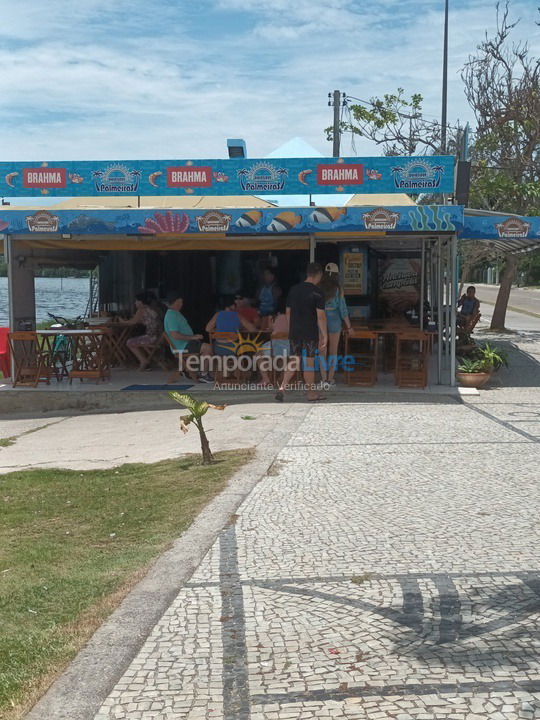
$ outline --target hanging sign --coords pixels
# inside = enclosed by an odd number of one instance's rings
[[[167,195],[252,195],[354,193],[451,193],[454,189],[454,158],[450,156],[428,156],[424,157],[335,158],[231,159],[199,160],[166,160],[35,162],[0,162],[0,195],[5,197],[42,195],[61,196],[136,195],[144,196]]]
[[[519,241],[530,240],[532,245],[536,242],[540,245],[540,217],[488,215],[483,216],[479,215],[472,216],[468,215],[465,219],[465,227],[462,236],[472,239],[514,240]]]

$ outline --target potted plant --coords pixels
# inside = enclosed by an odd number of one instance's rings
[[[459,381],[463,386],[479,388],[486,384],[493,373],[497,371],[502,367],[508,365],[506,354],[500,349],[487,343],[476,347],[470,357],[461,357],[459,360],[458,370],[456,374]]]
[[[465,387],[478,388],[482,387],[489,381],[492,371],[482,358],[460,358],[456,376],[461,385]]]
[[[506,353],[495,346],[491,346],[487,341],[484,345],[480,345],[475,349],[474,356],[478,359],[484,362],[486,369],[490,369],[491,372],[495,372],[504,366],[507,367],[508,363]]]

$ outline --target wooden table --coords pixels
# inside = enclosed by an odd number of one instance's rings
[[[391,342],[395,349],[396,338],[402,333],[417,333],[431,345],[430,333],[423,331],[417,326],[412,325],[406,320],[385,320],[378,322],[374,321],[366,323],[362,326],[354,325],[349,333],[350,338],[355,339],[355,331],[357,330],[359,335],[364,331],[374,332],[378,337],[383,339],[385,347],[382,354],[383,370],[387,372],[393,372],[395,368],[396,356],[394,351],[389,351],[388,346]]]
[[[106,317],[104,318],[91,318],[88,322],[89,327],[95,329],[105,329],[109,331],[110,357],[111,367],[119,367],[128,365],[131,358],[130,353],[126,345],[127,340],[132,336],[138,326],[133,324],[120,321],[114,321]]]
[[[69,377],[71,383],[74,378],[104,380],[110,377],[111,357],[110,331],[104,328],[84,329],[59,329],[42,330],[38,332],[48,350],[58,378]],[[66,345],[60,349],[57,341],[59,337],[66,338]],[[56,369],[59,363],[60,369]]]
[[[106,326],[110,331],[111,359],[112,367],[124,366],[129,365],[130,353],[126,345],[127,341],[132,335],[136,325],[119,322],[112,322]]]

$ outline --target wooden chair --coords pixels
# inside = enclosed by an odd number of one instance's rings
[[[166,364],[164,352],[166,348],[171,347],[166,333],[162,333],[162,334],[155,343],[146,345],[138,345],[136,349],[140,350],[145,357],[146,364],[150,367],[155,359],[160,368],[165,371],[169,369]]]
[[[196,378],[192,378],[185,372],[181,366],[184,359],[188,358],[191,355],[184,350],[178,350],[174,345],[165,331],[162,337],[163,344],[168,348],[178,364],[174,371],[169,376],[167,383],[171,384],[179,380],[183,377],[190,382],[197,382]]]
[[[428,351],[430,339],[427,333],[415,330],[401,332],[397,334],[396,343],[396,355],[395,382],[398,387],[421,388],[426,388],[428,381]]]
[[[222,354],[216,351],[216,343],[226,352],[222,353],[225,358],[228,354],[239,357],[244,353],[239,350],[242,344],[242,331],[232,332],[211,331],[209,334],[213,352],[216,356]],[[251,371],[238,368],[229,375],[225,367],[214,370],[214,376],[215,382],[223,384],[233,383],[233,384],[246,382]]]
[[[478,323],[481,317],[481,313],[478,311],[467,318],[465,325],[465,329],[468,334],[471,334]]]
[[[354,367],[352,371],[346,373],[346,380],[347,384],[363,386],[371,386],[375,384],[377,380],[378,352],[378,334],[374,331],[358,329],[354,329],[346,335],[345,344],[345,355],[354,358]]]
[[[12,379],[13,388],[18,385],[37,387],[39,382],[44,381],[49,385],[51,376],[55,372],[51,366],[50,357],[37,333],[33,331],[19,331],[8,334],[8,341],[10,352],[14,362],[14,375]]]
[[[79,379],[82,383],[83,379],[93,379],[97,381],[104,381],[110,378],[111,370],[111,360],[110,329],[99,329],[101,330],[82,332],[74,335],[73,362],[69,375],[70,385],[74,379]]]

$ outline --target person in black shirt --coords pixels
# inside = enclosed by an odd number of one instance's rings
[[[292,287],[287,298],[287,316],[289,320],[289,338],[291,350],[291,356],[296,363],[288,367],[284,374],[282,382],[276,395],[276,400],[283,401],[285,389],[288,385],[297,369],[302,366],[308,401],[316,401],[325,398],[315,389],[315,369],[314,360],[317,350],[324,350],[327,343],[327,330],[324,294],[318,286],[322,278],[322,267],[316,263],[311,263],[307,266],[306,281]]]

